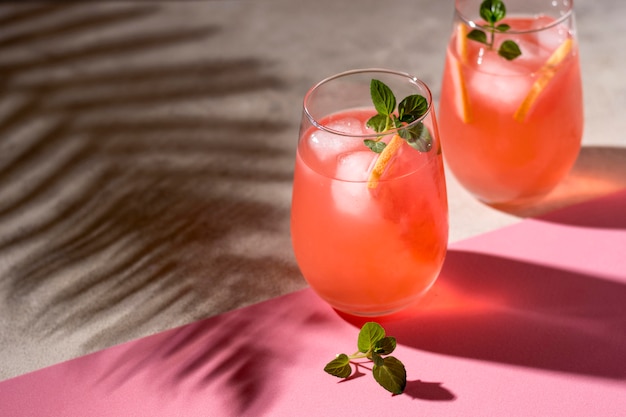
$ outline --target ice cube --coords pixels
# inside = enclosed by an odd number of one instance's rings
[[[318,160],[325,162],[330,160],[334,160],[337,156],[348,152],[357,145],[362,145],[363,139],[349,135],[362,135],[366,133],[362,121],[355,118],[346,118],[329,122],[326,127],[343,134],[335,134],[325,130],[318,130],[311,134],[309,142],[311,148],[314,152]]]
[[[338,154],[344,153],[350,150],[353,145],[345,137],[321,130],[317,130],[310,135],[309,142],[309,146],[318,160],[325,161],[334,160]]]
[[[345,117],[340,119],[329,122],[326,127],[332,130],[340,132],[347,135],[361,135],[366,134],[366,127],[362,121],[356,118]]]
[[[372,205],[371,195],[368,190],[367,181],[371,167],[377,154],[368,150],[347,153],[340,155],[337,160],[336,180],[332,184],[332,196],[338,210],[347,213],[358,215],[375,209]]]
[[[520,103],[526,95],[530,87],[530,78],[526,77],[503,75],[494,75],[497,74],[502,74],[494,65],[490,65],[486,72],[476,72],[470,78],[468,84],[469,91],[474,100],[478,100],[486,104],[491,103],[496,107],[500,107],[504,103],[511,105]]]
[[[375,157],[377,154],[363,146],[364,151],[356,151],[340,154],[337,158],[337,168],[335,178],[345,181],[367,181],[369,174],[369,172]]]
[[[536,28],[539,29],[544,28],[546,29],[535,31],[534,33],[536,37],[535,42],[540,45],[543,50],[549,52],[554,50],[569,37],[569,29],[565,24],[561,24],[546,28],[545,27],[555,22],[553,19],[547,16],[541,16],[533,22]]]

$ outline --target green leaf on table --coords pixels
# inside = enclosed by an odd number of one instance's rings
[[[395,394],[401,394],[404,390],[406,386],[406,371],[404,365],[397,358],[390,356],[383,359],[382,365],[375,364],[372,371],[375,379],[383,388]]]
[[[374,346],[374,353],[382,355],[386,355],[391,353],[395,350],[397,343],[395,337],[390,337],[388,336],[376,342]]]
[[[334,376],[342,378],[346,378],[350,376],[352,372],[352,369],[350,365],[350,361],[349,357],[345,354],[339,354],[336,358],[331,361],[325,366],[324,371]]]
[[[379,366],[383,366],[384,364],[384,358],[379,354],[374,352],[370,352],[370,356],[372,361],[374,365],[374,367]]]
[[[360,331],[358,337],[358,341],[357,343],[359,351],[365,353],[371,350],[377,342],[385,337],[385,330],[378,323],[372,322],[368,322],[363,325]]]
[[[399,394],[404,391],[406,384],[406,371],[403,364],[397,358],[389,356],[382,357],[394,351],[396,347],[396,338],[389,336],[385,336],[385,331],[378,323],[372,322],[368,322],[363,325],[359,333],[358,341],[359,351],[351,355],[341,354],[337,355],[334,359],[325,366],[324,370],[330,374],[342,378],[348,378],[352,373],[351,361],[368,359],[373,363],[372,372],[374,379],[383,387],[387,390],[395,394]],[[357,361],[355,367],[361,365]]]

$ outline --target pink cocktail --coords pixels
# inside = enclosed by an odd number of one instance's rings
[[[291,219],[292,242],[297,261],[303,275],[312,288],[334,308],[356,315],[377,315],[391,313],[411,304],[435,282],[446,254],[448,229],[446,190],[436,125],[430,93],[424,84],[408,75],[386,71],[363,70],[341,74],[321,82],[306,94],[295,167]],[[369,83],[372,78],[383,80],[400,96],[419,93],[428,99],[428,112],[416,122],[426,127],[421,152],[399,137],[397,128],[380,135],[367,126],[367,120],[377,113],[371,103]],[[394,148],[392,152],[377,154],[364,145],[364,140],[379,140]]]
[[[570,1],[526,0],[506,0],[506,16],[496,25],[508,25],[510,29],[495,32],[493,46],[469,39],[468,34],[477,28],[487,33],[487,43],[491,40],[486,22],[477,14],[482,2],[478,0],[457,0],[453,32],[448,45],[442,86],[439,115],[444,156],[449,167],[459,182],[477,198],[489,204],[513,205],[527,204],[547,194],[564,178],[576,160],[580,148],[583,129],[583,111],[581,77],[572,7]],[[509,60],[498,54],[498,48],[505,41],[514,41],[519,47],[522,55]]]

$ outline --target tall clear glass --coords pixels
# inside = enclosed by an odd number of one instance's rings
[[[571,0],[507,0],[503,2],[495,0],[456,0],[454,19],[446,57],[439,112],[444,157],[451,171],[463,186],[477,198],[489,204],[505,206],[527,205],[549,193],[566,175],[574,163],[580,150],[583,128],[582,88],[573,4]],[[513,44],[517,45],[521,54],[517,58]]]
[[[291,219],[291,228],[293,248],[301,272],[314,291],[334,308],[355,315],[374,316],[392,313],[411,304],[430,288],[438,276],[446,253],[448,233],[448,210],[442,158],[431,93],[425,84],[411,75],[382,69],[350,70],[319,82],[305,95],[294,174]],[[407,96],[422,96],[424,114],[416,120],[380,133],[367,126],[367,121],[377,113],[372,101],[372,80],[377,80],[388,86],[399,104]],[[381,153],[376,153],[364,144],[368,141],[387,145]],[[420,132],[419,136],[403,139],[408,131]]]

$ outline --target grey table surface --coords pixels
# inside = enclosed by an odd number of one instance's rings
[[[302,96],[312,84],[334,73],[354,68],[385,67],[413,73],[430,86],[437,101],[454,2],[421,0],[374,1],[318,0],[224,0],[220,1],[0,2],[0,381],[94,351],[306,287],[293,258],[289,233],[291,183]],[[626,3],[618,0],[576,0],[584,88],[586,121],[582,152],[572,172],[551,195],[533,207],[506,214],[475,201],[448,175],[451,243],[517,222],[525,218],[626,187],[626,48],[621,44],[626,37]]]

